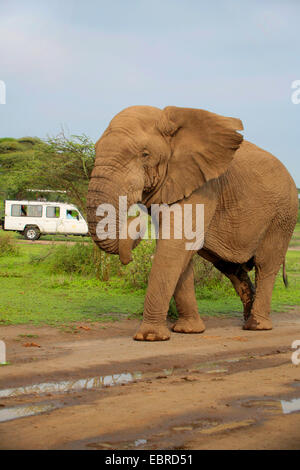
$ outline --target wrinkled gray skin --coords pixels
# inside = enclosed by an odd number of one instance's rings
[[[243,328],[253,330],[271,329],[270,311],[271,299],[275,278],[283,262],[297,218],[298,196],[294,182],[285,167],[274,156],[246,141],[237,130],[243,129],[241,120],[223,117],[203,110],[172,107],[161,109],[145,106],[133,106],[115,116],[96,145],[96,159],[89,186],[88,197],[88,223],[91,234],[96,244],[106,252],[118,254],[124,265],[131,261],[131,251],[137,243],[129,239],[118,239],[97,240],[96,227],[100,219],[96,214],[97,205],[110,202],[117,208],[119,195],[128,196],[128,206],[140,201],[148,207],[153,203],[205,204],[205,242],[198,254],[211,262],[230,279],[243,304],[245,322]],[[145,300],[143,321],[134,338],[138,340],[166,340],[170,338],[170,332],[165,322],[170,300],[174,296],[180,319],[173,325],[173,331],[184,333],[201,333],[206,329],[198,313],[195,296],[192,260],[195,251],[186,251],[185,246],[187,239],[158,240]],[[255,288],[246,273],[254,267],[256,274]]]

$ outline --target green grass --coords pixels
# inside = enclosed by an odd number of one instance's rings
[[[42,235],[40,238],[41,241],[55,241],[76,242],[81,241],[88,242],[92,242],[91,238],[87,236],[78,236],[70,235],[56,234],[54,235]],[[8,233],[15,239],[18,240],[25,240],[24,235],[23,237],[20,233],[16,232],[9,231]],[[1,230],[0,232],[0,238],[2,235]]]
[[[0,262],[0,281],[1,285],[0,304],[0,323],[5,324],[19,324],[31,322],[35,324],[44,323],[54,325],[67,322],[86,321],[105,321],[117,319],[121,316],[125,316],[142,312],[144,292],[132,291],[122,286],[119,279],[112,280],[108,282],[101,282],[94,278],[86,278],[79,275],[65,275],[49,273],[47,265],[30,263],[32,255],[36,256],[46,254],[49,247],[41,245],[20,246],[20,256],[2,256]]]
[[[290,243],[290,246],[291,248],[296,247],[300,247],[300,223],[298,223],[295,228],[294,233],[292,239]]]
[[[282,268],[278,273],[273,291],[272,302],[272,312],[286,311],[296,306],[300,306],[300,252],[294,251],[288,251],[286,259],[286,265],[289,287],[285,288],[282,278]],[[214,289],[209,288],[202,290],[201,294],[196,291],[199,310],[201,314],[213,315],[235,313],[239,315],[242,310],[241,302],[238,296],[234,292],[229,281],[226,278],[223,283],[223,290],[219,286]],[[254,271],[250,275],[254,283]]]
[[[67,325],[80,321],[89,322],[97,322],[112,321],[142,314],[145,288],[135,288],[130,286],[123,277],[112,277],[108,282],[100,281],[93,276],[88,277],[77,274],[58,273],[50,271],[50,266],[47,262],[33,263],[32,259],[45,256],[51,248],[47,245],[29,244],[19,244],[19,255],[5,255],[0,257],[0,324],[46,324],[58,326]],[[213,316],[220,315],[241,315],[242,306],[229,281],[225,279],[221,282],[212,280],[209,284],[196,288],[199,310],[200,314]],[[278,275],[275,286],[272,303],[272,311],[278,311],[287,310],[292,307],[300,305],[300,251],[289,251],[287,255],[287,271],[289,279],[289,289],[284,288],[281,271]]]

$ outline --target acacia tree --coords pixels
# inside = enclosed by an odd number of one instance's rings
[[[31,169],[33,165],[33,161],[35,157],[34,149],[40,141],[36,138],[24,138],[20,139],[6,138],[2,138],[0,141],[0,210],[2,216],[3,210],[3,199],[18,199],[23,198],[26,194],[26,188],[30,187],[32,177],[32,173]]]
[[[76,204],[82,212],[86,213],[86,197],[89,178],[94,164],[94,144],[86,135],[66,137],[63,131],[57,137],[49,137],[43,141],[36,138],[10,139],[0,139],[0,199],[8,198],[13,199],[32,198],[32,192],[29,193],[28,189],[38,189],[41,194],[43,190],[66,191],[65,198],[60,193],[60,198]]]
[[[86,135],[72,136],[68,139],[63,132],[55,137],[49,137],[37,146],[35,153],[35,163],[32,171],[33,181],[44,189],[48,189],[66,191],[68,201],[73,202],[79,207],[81,211],[86,212],[86,198],[89,179],[94,163],[95,155],[93,142]]]

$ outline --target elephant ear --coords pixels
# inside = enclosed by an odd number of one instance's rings
[[[235,130],[243,130],[242,122],[238,119],[218,115],[204,110],[174,107],[170,106],[165,108],[162,112],[162,116],[157,126],[161,133],[169,137],[172,151],[168,164],[166,178],[161,190],[161,202],[171,204],[189,196],[195,190],[210,180],[218,177],[226,171],[236,151],[242,143],[243,136]]]

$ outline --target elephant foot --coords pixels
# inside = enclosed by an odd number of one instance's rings
[[[196,318],[196,316],[191,318],[179,318],[172,328],[173,331],[179,333],[185,333],[189,334],[194,333],[201,333],[205,331],[205,327],[204,323],[198,314]]]
[[[140,326],[139,330],[137,332],[134,336],[133,339],[139,341],[165,341],[170,339],[170,330],[164,325],[153,325],[150,323],[145,323],[143,322]]]
[[[270,319],[268,318],[259,317],[252,315],[250,315],[243,327],[244,330],[271,330],[272,328],[272,323]]]

